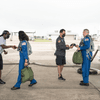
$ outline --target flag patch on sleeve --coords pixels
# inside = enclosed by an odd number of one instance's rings
[[[60,41],[62,40],[58,40],[58,43],[62,42]]]
[[[26,45],[25,41],[23,44],[22,42],[22,45]]]
[[[89,39],[85,39],[85,41],[89,41]]]

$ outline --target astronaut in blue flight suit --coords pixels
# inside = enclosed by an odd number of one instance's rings
[[[92,51],[87,52],[87,51],[90,47],[91,46],[90,43],[91,42],[89,37],[90,35],[89,34],[89,30],[88,29],[84,29],[83,31],[83,35],[84,37],[81,42],[77,50],[81,50],[82,52],[83,61],[82,66],[82,73],[83,81],[80,81],[80,85],[85,86],[89,86],[89,72],[91,63],[90,59],[91,60],[92,55]]]
[[[25,40],[22,40],[21,45],[21,49],[19,53],[20,57],[19,66],[19,73],[18,77],[17,82],[13,87],[13,88],[10,89],[13,90],[20,89],[21,81],[21,70],[26,66],[28,66],[28,57],[27,44],[26,40],[28,39]],[[30,86],[31,86],[37,83],[37,82],[34,78],[30,83],[29,87]],[[23,31],[19,31],[19,37],[21,37],[23,34],[25,38],[26,35],[27,36]],[[20,34],[21,34],[21,35],[20,36]],[[21,38],[19,38],[19,39],[20,39]]]

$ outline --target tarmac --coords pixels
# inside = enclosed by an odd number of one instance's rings
[[[80,86],[79,84],[82,79],[82,75],[77,73],[77,69],[81,67],[81,65],[77,65],[73,64],[72,59],[73,54],[76,50],[75,46],[73,49],[71,49],[66,51],[66,62],[67,62],[63,70],[63,77],[66,78],[66,81],[62,81],[58,80],[58,74],[57,67],[55,63],[55,61],[56,57],[54,56],[55,48],[55,41],[46,43],[47,42],[36,42],[30,41],[30,42],[32,46],[33,53],[34,54],[30,55],[30,63],[32,63],[28,66],[31,67],[33,69],[34,73],[34,77],[37,81],[37,84],[32,87],[28,87],[28,86],[30,82],[22,83],[21,85],[21,89],[12,91],[11,88],[12,87],[14,86],[17,81],[18,73],[19,54],[20,53],[16,50],[11,49],[7,49],[8,53],[8,55],[4,55],[3,53],[4,68],[2,72],[2,79],[7,83],[4,85],[0,85],[0,100],[100,100],[100,75],[90,75],[90,86]],[[93,62],[92,61],[91,67],[100,69],[99,66],[100,63],[96,57]],[[7,40],[7,45],[18,45],[18,40],[15,40],[11,41]],[[72,41],[66,41],[67,44],[70,44],[76,42],[74,43],[79,44],[79,41],[74,41],[76,40]],[[99,44],[100,43],[96,41],[95,43],[96,49]],[[98,55],[96,56],[99,56],[99,52]]]

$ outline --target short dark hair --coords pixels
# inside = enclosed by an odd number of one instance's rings
[[[19,40],[22,41],[24,40],[29,41],[29,38],[24,31],[20,31],[18,32],[19,36]]]
[[[61,32],[65,31],[65,29],[61,29],[59,33],[63,33]]]

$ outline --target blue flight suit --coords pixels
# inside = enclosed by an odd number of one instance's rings
[[[29,60],[28,59],[28,55],[27,48],[27,43],[24,39],[21,43],[21,48],[23,49],[19,52],[20,56],[19,67],[19,73],[18,77],[17,82],[15,85],[15,87],[18,87],[19,88],[21,84],[21,71],[24,67],[25,59]],[[34,79],[29,83],[32,84],[36,83],[36,80]]]
[[[90,55],[86,52],[87,51],[85,50],[90,48],[90,38],[89,37],[85,37],[83,40],[84,45],[83,46],[79,46],[81,51],[82,51],[83,62],[82,65],[82,72],[83,82],[85,83],[89,83],[89,72],[91,64],[90,58],[91,59],[92,54],[91,50],[90,53],[89,51]],[[87,56],[88,56],[88,57],[87,58]]]

